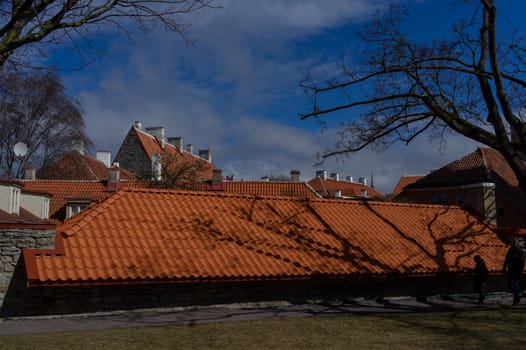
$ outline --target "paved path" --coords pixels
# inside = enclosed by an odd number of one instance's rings
[[[380,301],[360,299],[356,299],[348,303],[319,303],[293,304],[286,302],[256,303],[221,305],[202,307],[169,308],[83,314],[4,318],[0,318],[0,335],[89,330],[168,325],[188,325],[205,323],[297,317],[308,317],[349,314],[386,313],[440,311],[485,308],[496,308],[509,307],[512,301],[511,294],[503,293],[489,295],[484,305],[476,304],[476,295],[457,295],[446,298],[438,296],[428,298],[424,303],[412,298],[391,298]],[[526,308],[526,299],[517,307]]]

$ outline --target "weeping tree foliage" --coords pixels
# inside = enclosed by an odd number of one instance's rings
[[[56,160],[71,150],[72,143],[82,141],[88,149],[93,145],[85,132],[81,106],[77,101],[66,95],[61,81],[55,74],[40,71],[31,73],[6,73],[0,71],[0,177],[17,178],[21,177],[26,166],[43,167]],[[24,157],[17,157],[14,152],[14,145],[20,141],[26,144],[28,151]]]
[[[7,63],[20,65],[24,58],[34,55],[44,54],[46,44],[56,44],[70,41],[77,50],[82,51],[81,47],[91,47],[90,36],[111,27],[127,31],[129,22],[134,22],[139,29],[146,30],[155,25],[159,25],[170,31],[184,35],[189,25],[181,18],[186,14],[211,6],[212,0],[78,0],[0,0],[0,69]],[[78,42],[84,42],[84,46]]]
[[[424,42],[411,39],[401,28],[401,22],[408,13],[401,7],[391,7],[389,11],[378,15],[357,34],[365,50],[355,55],[360,60],[349,65],[342,61],[340,73],[335,77],[322,81],[309,78],[302,82],[302,86],[312,98],[312,111],[301,115],[301,119],[318,118],[323,121],[327,116],[349,111],[349,116],[340,128],[340,137],[333,148],[327,150],[321,155],[322,159],[361,150],[368,146],[383,148],[398,142],[409,143],[420,135],[425,134],[440,138],[452,131],[491,147],[501,152],[517,176],[521,188],[526,191],[526,127],[525,123],[526,69],[524,38],[516,33],[499,33],[498,0],[464,0],[457,3],[461,6],[468,6],[472,14],[452,27],[450,39]]]

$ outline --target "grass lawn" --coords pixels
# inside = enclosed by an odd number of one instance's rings
[[[422,313],[355,315],[328,317],[298,318],[271,320],[217,323],[188,326],[169,326],[58,333],[6,336],[0,336],[0,349],[148,349],[500,349],[520,349],[526,347],[526,309],[500,308],[469,311]]]

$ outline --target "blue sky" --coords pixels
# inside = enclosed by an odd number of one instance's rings
[[[460,13],[441,1],[335,0],[271,0],[263,1],[221,0],[222,9],[202,11],[186,19],[194,23],[188,36],[194,43],[189,45],[176,35],[159,30],[134,34],[132,43],[122,34],[109,33],[96,39],[105,52],[100,55],[87,54],[93,63],[78,71],[60,70],[69,94],[80,99],[84,107],[87,130],[98,150],[110,150],[114,156],[127,131],[136,120],[147,126],[165,126],[167,136],[183,136],[185,144],[192,143],[195,149],[212,149],[213,162],[227,175],[234,175],[236,179],[257,179],[265,175],[288,175],[291,169],[300,170],[302,180],[310,180],[318,169],[325,169],[329,172],[339,172],[341,176],[370,177],[373,172],[375,188],[384,193],[391,192],[401,175],[426,173],[473,151],[477,145],[464,138],[452,136],[441,150],[422,136],[409,146],[397,145],[382,153],[367,149],[340,161],[329,160],[321,167],[314,168],[315,154],[335,142],[333,127],[322,132],[314,121],[300,121],[298,114],[309,110],[309,101],[298,85],[308,72],[330,76],[335,70],[335,66],[342,54],[351,55],[358,49],[353,33],[377,10],[381,10],[391,3],[401,2],[410,5],[411,16],[406,28],[417,37],[440,36],[450,27],[446,19]],[[64,69],[77,67],[77,63],[66,49],[52,51],[50,61]],[[503,19],[512,21],[524,11],[501,9]],[[338,125],[336,117],[329,126]],[[347,112],[345,119],[356,116]]]

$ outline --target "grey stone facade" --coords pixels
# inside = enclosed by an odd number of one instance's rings
[[[16,228],[10,229],[0,229],[0,309],[3,309],[5,299],[9,289],[12,288],[12,282],[17,278],[25,278],[25,271],[17,271],[17,267],[20,265],[21,257],[21,253],[24,248],[53,248],[55,240],[55,230],[23,229]],[[18,273],[22,273],[22,276],[14,276]]]
[[[149,180],[151,178],[152,166],[150,159],[143,148],[141,143],[135,132],[129,132],[124,141],[115,159],[115,161],[119,163],[119,167],[132,171],[136,175],[138,179],[145,179]]]

